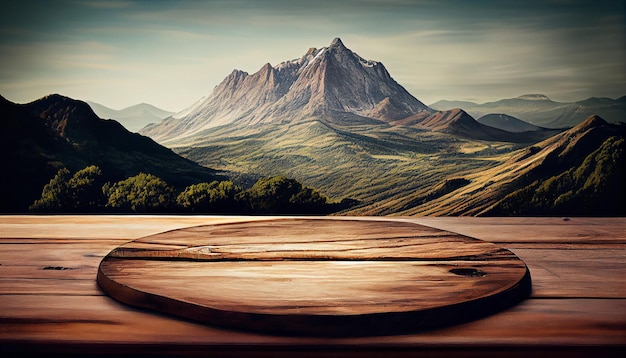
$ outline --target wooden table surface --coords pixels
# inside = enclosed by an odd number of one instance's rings
[[[626,218],[560,218],[380,217],[355,219],[408,221],[480,239],[510,250],[527,264],[532,278],[531,296],[514,307],[479,320],[417,334],[342,338],[294,337],[228,330],[124,305],[106,295],[96,283],[98,266],[103,258],[116,247],[145,236],[190,226],[269,219],[264,217],[226,216],[7,216],[0,216],[0,353],[2,357],[31,353],[57,353],[69,356],[106,356],[110,355],[155,356],[327,356],[451,356],[560,356],[575,357],[622,356],[626,351]]]

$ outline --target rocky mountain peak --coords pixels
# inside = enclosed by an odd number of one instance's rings
[[[313,55],[317,52],[317,49],[314,47],[309,48],[308,50],[303,57],[304,58],[308,56]]]
[[[339,37],[337,37],[333,39],[329,47],[329,49],[337,48],[341,48],[346,49],[345,45],[343,43]]]
[[[269,63],[265,63],[267,64],[263,65],[259,71],[261,73],[268,73],[272,71],[273,69],[272,65]]]
[[[282,62],[273,67],[267,62],[256,73],[249,75],[243,71],[235,70],[220,83],[204,101],[190,109],[175,115],[165,123],[146,128],[140,132],[165,143],[175,137],[177,142],[185,137],[194,136],[210,128],[220,126],[247,126],[275,122],[290,122],[302,119],[318,118],[330,122],[344,119],[388,122],[408,117],[416,113],[430,109],[410,94],[395,81],[380,62],[365,59],[348,49],[339,38],[335,38],[328,47],[320,48],[310,47],[301,58]]]

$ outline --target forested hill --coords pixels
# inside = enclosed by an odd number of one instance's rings
[[[0,157],[4,166],[0,178],[0,212],[23,212],[41,195],[43,186],[63,167],[75,172],[90,165],[98,165],[110,180],[118,180],[145,172],[158,176],[179,189],[194,183],[226,178],[215,171],[197,164],[158,144],[148,137],[129,132],[116,121],[99,119],[86,103],[56,94],[47,96],[27,104],[18,104],[11,102],[0,96]]]

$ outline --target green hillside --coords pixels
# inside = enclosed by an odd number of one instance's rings
[[[604,141],[600,147],[585,157],[582,163],[546,179],[536,180],[530,184],[509,194],[492,208],[484,215],[503,216],[518,216],[539,215],[552,216],[556,215],[597,216],[619,216],[626,215],[626,143],[623,137],[619,138],[613,136]]]
[[[337,126],[318,119],[283,125],[279,124],[240,130],[234,136],[227,127],[200,134],[192,139],[193,146],[171,147],[174,151],[203,165],[221,170],[249,175],[273,176],[282,175],[296,179],[304,184],[318,189],[336,201],[347,197],[359,200],[363,207],[376,207],[412,192],[435,185],[444,178],[457,174],[474,172],[500,164],[508,158],[512,151],[525,145],[502,142],[493,142],[465,139],[454,135],[409,127],[371,125]]]

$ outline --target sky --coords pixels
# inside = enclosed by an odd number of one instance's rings
[[[532,93],[542,93],[556,101],[569,102],[595,97],[617,98],[626,95],[626,0],[491,0],[318,0],[314,1],[278,0],[139,1],[19,0],[0,4],[0,95],[14,102],[27,103],[52,93],[101,104],[116,110],[140,103],[148,103],[169,111],[180,111],[207,94],[236,68],[253,74],[268,62],[273,65],[303,56],[309,48],[328,46],[335,37],[341,38],[346,47],[365,58],[382,62],[393,78],[426,105],[441,100],[466,100],[482,103]]]

